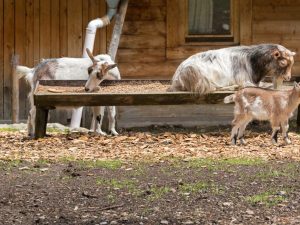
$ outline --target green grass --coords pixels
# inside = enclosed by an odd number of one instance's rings
[[[114,170],[118,169],[122,166],[122,162],[119,160],[79,160],[75,162],[81,167],[84,168],[102,168]]]
[[[11,169],[15,167],[19,167],[21,165],[22,161],[17,159],[18,160],[12,160],[6,161],[0,160],[0,168],[7,170]]]
[[[154,186],[149,189],[149,191],[150,195],[147,198],[147,199],[152,201],[157,199],[161,199],[164,195],[170,192],[170,188],[166,186],[160,187]]]
[[[114,170],[119,169],[122,165],[122,161],[118,160],[79,160],[72,156],[67,156],[59,159],[59,161],[63,163],[67,163],[71,162],[73,163],[82,169],[83,169],[102,168]]]
[[[0,132],[16,132],[20,130],[16,128],[10,128],[6,127],[8,128],[0,128]]]
[[[194,159],[188,162],[188,167],[191,168],[206,168],[211,171],[228,169],[228,167],[233,166],[255,166],[264,164],[265,162],[264,160],[256,158],[257,159],[243,158],[230,158],[228,159],[215,160],[213,159]]]
[[[267,191],[258,194],[246,197],[246,201],[253,205],[260,204],[258,203],[263,204],[269,207],[274,206],[282,202],[287,199],[287,196],[285,195],[277,195],[278,191]]]
[[[67,134],[69,131],[69,129],[65,129],[63,130],[56,128],[51,127],[47,127],[46,131],[50,133],[58,133]]]
[[[179,189],[182,194],[187,193],[197,193],[203,191],[203,190],[211,192],[215,194],[220,194],[224,192],[223,188],[213,183],[209,183],[200,181],[198,182],[190,183],[186,183],[182,185],[179,186]]]

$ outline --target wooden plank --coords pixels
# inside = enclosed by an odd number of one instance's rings
[[[40,58],[50,58],[51,56],[51,0],[43,0],[42,4],[40,4]]]
[[[212,94],[208,94],[203,96],[198,96],[192,93],[188,92],[166,92],[164,93],[131,94],[129,93],[119,94],[85,93],[55,93],[51,94],[37,93],[34,96],[34,102],[37,107],[42,107],[71,106],[108,106],[113,105],[117,106],[119,105],[123,106],[128,105],[167,105],[190,104],[201,104],[205,103],[210,104],[222,104],[226,96],[234,92],[216,92]]]
[[[81,57],[82,55],[82,0],[68,0],[68,11],[67,15],[68,27],[67,26],[68,34],[68,56],[73,57]]]
[[[172,48],[177,47],[183,44],[184,44],[185,27],[184,22],[181,18],[185,18],[184,6],[184,2],[181,0],[167,0],[167,15],[166,19],[167,23],[166,27],[167,33],[167,46],[168,48]]]
[[[19,56],[17,60],[19,64],[24,65],[26,62],[26,55],[27,57],[26,50],[26,36],[26,5],[25,0],[20,0],[15,2],[15,54]],[[13,121],[17,122],[19,119],[19,115],[25,116],[27,112],[26,104],[27,98],[26,81],[23,79],[20,80],[20,91],[19,88],[19,81],[12,71],[12,109]]]
[[[4,34],[4,20],[2,19],[0,21],[0,60],[0,118],[3,119],[4,111],[4,91],[3,93],[4,85],[4,72],[3,74],[4,66],[4,39],[3,41],[4,36],[1,34]],[[0,0],[0,18],[4,18],[3,16],[4,14],[4,0]]]
[[[120,48],[126,48],[130,47],[131,49],[140,48],[165,48],[166,46],[166,40],[165,36],[151,35],[122,35],[122,37],[120,43]]]
[[[117,14],[115,16],[115,22],[113,31],[110,44],[108,51],[108,53],[111,57],[113,61],[115,60],[117,52],[119,45],[122,32],[122,30],[126,15],[127,11],[128,4],[128,0],[121,0],[121,3],[120,1],[119,6]]]
[[[130,0],[129,3],[129,5],[130,7],[135,6],[145,7],[158,6],[166,6],[166,1],[164,0]]]
[[[250,45],[252,42],[252,0],[242,0],[244,1],[240,1],[240,43],[243,45]]]
[[[59,47],[59,21],[59,13],[60,15],[59,8],[59,0],[51,0],[51,58],[56,58],[60,57]]]
[[[171,78],[176,70],[181,61],[172,61],[168,60],[168,61],[157,62],[151,63],[141,63],[137,62],[127,63],[119,63],[118,66],[120,70],[122,73],[122,77],[125,78],[147,78],[157,78],[157,79],[162,77],[167,78]],[[153,72],[155,67],[155,73]]]
[[[34,53],[33,51],[34,57],[34,64],[38,64],[38,63],[40,60],[40,1],[38,0],[34,0],[34,32],[33,37]]]
[[[161,36],[165,36],[166,34],[166,25],[165,21],[125,21],[122,34],[125,35],[148,35]]]
[[[128,49],[121,48],[118,50],[117,59],[118,63],[125,63],[139,62],[143,63],[152,62],[161,62],[165,60],[165,48],[157,49],[150,48]]]
[[[60,9],[59,15],[60,14],[59,33],[60,52],[60,57],[64,57],[68,56],[68,31],[67,12],[67,0],[60,0],[60,5],[59,9]]]
[[[12,60],[12,123],[18,123],[19,121],[19,108],[20,104],[19,90],[19,79],[17,74],[16,73],[16,66],[19,65],[19,56],[17,55],[15,55]],[[24,99],[23,100],[24,102]]]
[[[291,34],[296,35],[300,35],[300,21],[298,20],[284,21],[279,21],[268,20],[264,21],[254,21],[253,24],[253,34],[259,34],[278,35],[283,35],[281,34],[287,35]]]
[[[271,20],[285,20],[283,21],[290,20],[300,20],[300,13],[299,15],[300,8],[300,4],[298,5],[291,5],[277,6],[279,5],[273,6],[269,6],[269,5],[264,7],[262,6],[258,6],[254,5],[253,8],[253,17],[254,21]]]
[[[295,6],[300,4],[300,0],[263,0],[265,1],[257,0],[253,0],[253,5],[259,6],[261,7],[265,6],[272,7],[280,6],[284,6],[288,5]]]
[[[165,6],[161,6],[145,7],[146,6],[136,7],[133,6],[128,8],[127,16],[126,20],[129,21],[165,21],[166,15],[166,8]],[[171,1],[176,1],[174,0],[173,0]],[[179,0],[181,1],[183,0]]]
[[[15,37],[14,33],[15,17],[14,11],[15,5],[15,1],[13,0],[5,0],[4,3],[4,10],[5,14],[4,19],[4,43],[4,75],[3,86],[4,100],[3,104],[4,108],[4,114],[3,119],[6,120],[11,119],[11,100],[12,94],[11,96],[12,91],[11,78],[11,58],[14,53],[14,45]]]
[[[39,107],[37,107],[36,110],[35,127],[35,139],[41,138],[45,136],[46,135],[46,131],[48,116],[48,109],[43,108]]]

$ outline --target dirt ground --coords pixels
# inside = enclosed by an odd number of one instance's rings
[[[36,140],[27,139],[25,132],[6,130],[0,131],[0,224],[82,224],[86,225],[107,224],[300,224],[300,165],[299,161],[300,141],[298,132],[292,124],[290,136],[294,144],[285,146],[280,138],[279,146],[273,146],[270,141],[270,127],[261,124],[248,129],[246,136],[248,144],[244,146],[231,146],[229,138],[230,127],[184,129],[176,127],[155,127],[144,129],[123,130],[118,137],[103,137],[91,134],[49,132],[50,136],[44,139]]]

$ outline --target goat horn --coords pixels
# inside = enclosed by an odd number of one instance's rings
[[[86,51],[89,57],[92,61],[94,63],[96,63],[97,62],[94,57],[90,50],[87,48],[86,47]]]

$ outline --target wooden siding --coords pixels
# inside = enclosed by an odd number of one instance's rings
[[[89,20],[103,16],[106,11],[105,0],[0,0],[0,33],[0,63],[0,121],[11,119],[11,68],[10,63],[12,54],[19,54],[21,64],[32,67],[42,58],[69,56],[74,57],[81,57],[85,32],[85,28]],[[223,47],[228,45],[185,45],[184,43],[176,44],[184,23],[175,12],[180,12],[175,3],[182,0],[130,0],[119,49],[117,55],[117,61],[123,78],[171,78],[179,63],[189,56],[197,52]],[[300,28],[300,0],[235,0],[240,2],[239,7],[239,35],[240,44],[251,44],[271,42],[281,44],[297,52],[295,65],[293,71],[294,75],[300,75],[300,54],[299,50]],[[97,34],[94,53],[105,53],[109,44],[113,23],[109,27],[101,30]],[[28,86],[24,81],[20,81],[20,113],[21,119],[26,119],[29,110],[26,95],[28,91]],[[120,107],[120,124],[125,126],[126,120],[134,122],[134,116],[129,112],[136,112],[141,117],[146,108],[133,108],[128,111],[131,117],[127,116],[126,107]],[[65,118],[61,119],[62,114],[52,113],[51,117],[53,121],[58,119],[65,124]],[[206,106],[204,111],[197,111],[197,115],[212,114]],[[160,115],[152,114],[151,120],[156,117],[159,121]],[[84,118],[88,121],[91,113],[87,112]],[[178,22],[179,26],[172,26],[174,20]],[[176,35],[170,39],[170,32]]]
[[[11,58],[14,53],[20,55],[20,64],[32,67],[38,63],[41,58],[52,58],[65,56],[76,57],[81,57],[85,32],[85,28],[89,20],[103,16],[106,11],[106,5],[104,0],[7,0],[0,0],[0,34],[0,52],[0,121],[9,121],[11,117]],[[21,119],[26,119],[29,109],[29,105],[27,99],[27,95],[29,88],[23,78],[20,82],[20,115]],[[94,51],[98,53],[106,53],[106,29],[101,29],[97,34]],[[53,113],[52,118],[60,117]]]

